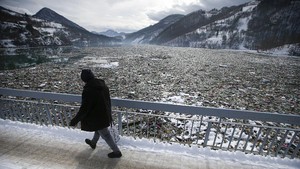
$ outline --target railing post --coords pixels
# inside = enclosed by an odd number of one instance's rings
[[[35,113],[38,119],[36,119],[40,124],[40,125],[44,124],[42,123],[41,114],[40,116],[42,109],[43,104],[42,106],[41,101],[42,100],[38,100],[37,110],[36,113]],[[36,123],[37,125],[37,122]]]
[[[300,146],[299,142],[291,157],[291,159],[294,159],[296,155],[299,151],[300,147]]]
[[[206,131],[205,138],[203,146],[204,147],[208,146],[207,145],[207,143],[209,139],[210,131],[212,124],[212,122],[208,122],[207,130]]]
[[[46,107],[46,112],[49,122],[53,127],[54,125],[52,119],[50,110],[48,104]]]
[[[122,113],[120,112],[118,112],[118,127],[119,133],[122,137],[123,136],[123,132],[121,131],[123,131],[122,126]]]

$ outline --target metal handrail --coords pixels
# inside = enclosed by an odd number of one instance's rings
[[[121,134],[135,137],[145,137],[156,141],[171,142],[177,142],[181,144],[195,145],[217,149],[233,151],[242,151],[248,153],[295,158],[300,158],[300,116],[263,112],[201,107],[163,103],[140,101],[112,98],[112,102],[115,120]],[[56,125],[64,127],[69,127],[69,120],[77,113],[81,99],[80,95],[45,92],[0,88],[0,118],[44,125]],[[184,114],[192,117],[180,117],[179,114]],[[172,117],[167,114],[173,113]],[[153,113],[148,113],[149,109]]]
[[[154,102],[142,101],[124,99],[112,98],[112,106],[121,107],[141,109],[158,110],[156,111],[173,112],[194,115],[214,116],[238,119],[268,121],[270,122],[285,123],[296,125],[300,125],[300,116],[296,115],[288,114],[281,114],[266,112],[260,112],[244,110],[225,109],[219,108],[213,108],[183,105]],[[19,97],[28,97],[38,99],[52,100],[56,100],[68,102],[81,102],[81,96],[73,94],[67,94],[47,92],[32,91],[15,89],[0,88],[0,94],[5,95]]]

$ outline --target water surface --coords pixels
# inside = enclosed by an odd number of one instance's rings
[[[50,62],[58,64],[64,63],[68,63],[70,59],[79,59],[85,56],[84,54],[80,52],[80,48],[70,47],[39,47],[35,48],[12,48],[0,49],[0,70],[9,70],[30,67],[32,67],[39,64],[43,63]]]

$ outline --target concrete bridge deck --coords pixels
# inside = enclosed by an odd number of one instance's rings
[[[184,152],[168,151],[159,151],[150,147],[146,148],[139,142],[135,142],[122,137],[118,144],[123,153],[123,157],[119,159],[109,159],[107,155],[110,151],[107,145],[103,142],[98,143],[97,147],[94,151],[84,143],[84,139],[92,135],[91,133],[87,133],[77,130],[62,128],[41,126],[8,121],[0,119],[0,169],[40,169],[44,168],[57,169],[91,169],[100,168],[108,169],[112,168],[129,169],[179,169],[229,169],[233,168],[246,169],[268,168],[272,169],[279,168],[297,168],[300,164],[300,160],[282,159],[250,155],[244,160],[240,161],[239,154],[227,152],[222,156],[220,151],[201,154],[197,155]],[[153,142],[153,147],[157,146]],[[159,149],[164,148],[159,145]],[[227,156],[232,154],[232,158]]]

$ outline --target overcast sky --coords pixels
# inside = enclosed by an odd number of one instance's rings
[[[6,8],[8,8],[21,13],[34,14],[44,7],[48,7],[61,15],[90,31],[98,31],[96,32],[104,31],[108,29],[112,29],[120,32],[122,31],[127,33],[136,31],[158,22],[158,21],[171,14],[186,14],[200,9],[209,10],[215,8],[219,9],[225,6],[229,6],[242,4],[252,0],[0,0],[0,5]]]

